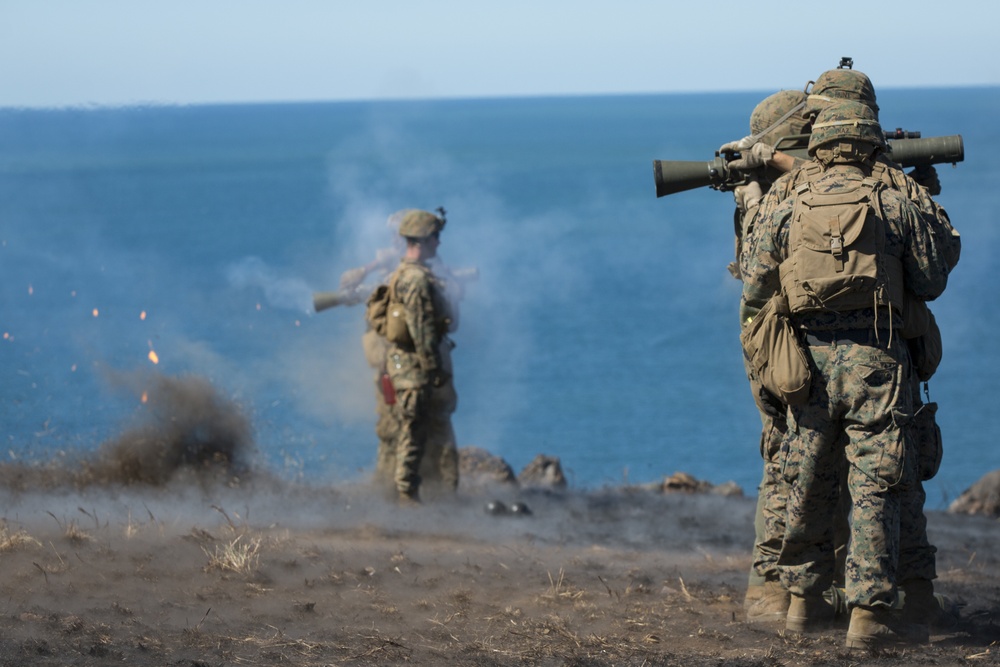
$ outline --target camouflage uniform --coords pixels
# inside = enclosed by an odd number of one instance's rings
[[[458,486],[458,453],[451,418],[457,407],[457,397],[452,378],[451,350],[455,344],[447,337],[443,337],[440,346],[440,359],[448,379],[442,386],[433,388],[429,410],[435,423],[420,468],[420,473],[424,488],[434,492],[452,492]],[[363,345],[368,363],[376,371],[374,376],[377,420],[376,431],[379,441],[376,460],[375,481],[382,486],[396,488],[396,467],[397,442],[402,428],[396,410],[385,402],[382,384],[382,373],[386,372],[390,344],[370,328],[363,336]],[[440,261],[431,261],[435,279],[446,297],[452,318],[448,330],[449,334],[457,329],[458,302],[461,295],[461,285],[455,280],[442,281],[437,276],[450,274]]]
[[[376,456],[374,479],[381,486],[395,489],[396,461],[396,445],[401,427],[397,414],[386,402],[382,384],[382,375],[386,372],[389,343],[369,327],[361,339],[366,361],[374,371],[373,378],[375,389],[377,419],[375,429],[379,441]],[[422,478],[436,487],[451,490],[456,489],[458,476],[457,451],[449,417],[455,410],[457,399],[453,384],[449,381],[446,386],[435,388],[432,409],[438,420],[447,423],[434,431],[438,433],[451,433],[450,437],[438,437],[429,444],[429,450],[422,462],[420,472]],[[341,290],[356,290],[367,277],[375,275],[380,283],[386,283],[401,259],[405,248],[405,243],[377,250],[375,259],[367,265],[345,271],[341,278]],[[448,280],[446,292],[450,301],[456,305],[462,294],[462,285],[456,280]],[[400,223],[409,209],[395,212],[388,217],[387,226],[397,237]],[[450,276],[450,270],[437,258],[430,262],[436,275]],[[450,340],[442,343],[442,357],[450,375]],[[456,317],[448,331],[454,331],[457,326]],[[451,309],[457,314],[457,305]]]
[[[913,453],[902,426],[912,413],[908,352],[898,333],[903,323],[899,312],[882,307],[795,314],[794,320],[809,342],[808,352],[814,365],[812,387],[807,405],[789,407],[790,429],[780,451],[780,476],[787,485],[784,535],[777,564],[783,585],[796,596],[820,597],[834,580],[833,519],[845,462],[851,498],[851,537],[846,570],[848,601],[855,606],[873,607],[894,604],[901,491],[911,483]],[[894,191],[882,189],[877,195],[886,236],[885,255],[900,259],[906,287],[920,299],[934,299],[944,289],[949,269],[934,231],[916,206]],[[744,282],[741,321],[751,319],[771,296],[783,288],[778,269],[788,257],[789,231],[797,193],[776,206],[761,211],[750,247],[745,247],[742,264]],[[835,165],[814,178],[813,189],[820,192],[842,192],[860,185],[864,176],[856,166]]]
[[[776,576],[776,564],[784,533],[785,500],[788,490],[782,476],[779,463],[765,456],[765,468],[758,501],[757,539],[755,543],[751,586]],[[917,480],[904,494],[902,500],[902,517],[900,529],[900,581],[930,579],[936,578],[935,556],[936,548],[928,541],[923,507],[926,496],[921,481]],[[953,227],[944,209],[933,200],[927,190],[906,174],[884,154],[879,154],[877,160],[885,168],[878,172],[887,188],[895,190],[914,203],[933,225],[933,230],[950,269],[957,263],[960,252],[960,237]],[[804,114],[810,118],[831,104],[841,100],[857,100],[877,112],[874,89],[868,77],[855,70],[838,69],[825,72],[818,78],[807,98]],[[808,161],[796,161],[799,168],[777,179],[762,197],[757,212],[757,217],[772,215],[776,208],[793,196],[795,192],[809,177],[809,169],[802,169]],[[917,447],[926,449],[940,447],[940,438],[935,425],[912,434]],[[774,441],[762,441],[762,452],[775,453],[781,445]],[[912,393],[915,413],[922,408],[918,390]],[[780,439],[785,433],[780,429],[772,429],[774,439]],[[915,300],[915,307],[927,309],[920,300]],[[919,390],[919,383],[913,374],[914,389]],[[841,532],[846,529],[839,524],[836,529]],[[752,223],[748,232],[752,234]]]
[[[777,569],[765,564],[776,560],[784,533],[785,488],[774,481],[780,471],[777,469],[778,455],[787,427],[784,412],[760,405],[759,388],[752,380],[752,375],[748,367],[747,374],[751,382],[751,390],[758,404],[762,427],[760,442],[760,451],[764,466],[762,480],[760,484],[754,522],[755,538],[748,584],[747,607],[767,593],[762,588],[769,582],[777,582]],[[768,96],[755,107],[750,118],[751,137],[756,141],[774,143],[782,137],[801,134],[807,122],[798,111],[806,101],[805,92],[784,90]],[[739,279],[741,275],[738,263],[741,257],[744,238],[752,233],[759,211],[759,200],[742,194],[738,187],[735,195],[737,206],[734,215],[737,263],[730,266],[730,272]],[[769,604],[770,613],[760,616],[761,620],[782,617],[786,605],[780,604],[774,606]],[[762,192],[767,192],[773,184],[766,169],[758,181]],[[756,612],[748,614],[748,620],[758,620]]]
[[[389,341],[387,371],[395,392],[395,403],[391,409],[400,426],[395,449],[395,483],[401,498],[418,499],[422,480],[420,472],[425,458],[438,464],[441,474],[440,482],[446,489],[455,490],[458,482],[457,451],[450,417],[458,400],[451,379],[450,341],[446,334],[457,322],[455,311],[447,300],[445,283],[434,274],[425,261],[405,257],[389,281],[392,305],[401,309],[409,340],[402,342]],[[428,213],[414,210],[416,222],[411,225],[406,217],[401,224],[400,233],[420,240],[440,231],[444,221]]]

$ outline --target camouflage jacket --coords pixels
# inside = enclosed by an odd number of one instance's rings
[[[886,225],[885,253],[900,259],[907,289],[920,300],[932,300],[941,294],[945,288],[950,267],[941,239],[929,217],[923,214],[917,205],[895,190],[881,188],[878,194],[882,219]],[[762,207],[750,239],[744,243],[741,267],[743,278],[743,290],[740,315],[743,325],[753,318],[770,298],[781,290],[779,267],[788,256],[789,227],[792,221],[795,200],[794,189],[792,195],[767,208]],[[860,170],[843,167],[833,167],[814,180],[814,187],[821,191],[832,192],[857,185],[864,177]],[[805,325],[819,328],[857,328],[874,325],[876,314],[872,312],[851,314],[828,313]],[[901,318],[893,326],[901,326]]]
[[[418,387],[429,381],[429,374],[443,368],[441,345],[454,319],[453,310],[445,296],[444,285],[424,263],[403,258],[390,282],[395,281],[395,302],[403,306],[407,328],[414,345],[404,347],[393,344],[389,348],[387,369],[397,389]]]

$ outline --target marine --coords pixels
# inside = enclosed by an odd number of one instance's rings
[[[760,491],[753,565],[746,600],[748,620],[779,620],[788,604],[788,595],[777,583],[775,562],[783,534],[784,499],[787,493],[778,468],[768,459],[767,452],[776,452],[772,442],[771,448],[761,445],[765,458],[765,472]],[[934,548],[928,541],[923,506],[926,497],[919,479],[903,500],[901,567],[907,592],[907,612],[913,619],[924,619],[934,624],[953,624],[955,615],[944,613],[933,591],[932,579],[936,578]],[[917,366],[927,366],[921,374],[911,373],[915,418],[911,429],[923,462],[922,482],[936,474],[941,454],[940,432],[934,420],[936,404],[921,405],[918,384],[929,379],[940,358],[940,333],[929,310],[920,299],[908,299],[907,318],[903,332]],[[940,184],[932,167],[910,173],[921,178],[923,186],[901,171],[883,152],[876,158],[884,168],[878,172],[886,187],[899,191],[916,204],[932,223],[951,269],[957,263],[960,252],[960,237],[951,224],[946,212],[929,195],[940,192]],[[768,146],[763,137],[751,137],[725,145],[721,149],[744,150],[743,167],[759,167],[765,164],[784,170],[792,163],[796,168],[778,180],[749,207],[756,212],[769,211],[788,198],[807,177],[804,160],[795,160]],[[873,86],[867,76],[855,70],[843,67],[825,72],[818,77],[801,108],[801,116],[809,121],[826,106],[841,100],[856,100],[865,104],[877,115],[878,107]],[[748,217],[744,232],[752,235],[754,217]],[[775,405],[772,410],[781,413],[785,406]],[[766,144],[759,148],[753,141]]]
[[[836,101],[820,111],[813,123],[808,152],[814,159],[789,197],[759,214],[751,243],[743,245],[741,322],[751,322],[771,298],[787,297],[793,325],[804,345],[813,372],[807,402],[786,408],[789,427],[781,446],[780,465],[788,487],[783,538],[776,564],[782,585],[791,595],[786,621],[787,631],[800,632],[823,627],[833,613],[823,594],[833,585],[836,568],[833,539],[833,522],[844,469],[851,500],[850,540],[846,557],[845,584],[851,619],[846,644],[853,649],[925,638],[927,629],[904,621],[891,610],[897,602],[901,499],[916,482],[913,446],[904,424],[913,416],[911,364],[902,333],[907,294],[921,302],[936,298],[944,290],[950,268],[937,229],[912,201],[884,185],[884,168],[874,159],[887,145],[874,111],[858,101]]]
[[[447,334],[457,326],[457,307],[447,299],[445,282],[431,271],[430,263],[436,255],[445,219],[429,212],[415,209],[406,211],[400,222],[398,234],[406,240],[406,252],[383,290],[377,290],[369,300],[368,317],[373,330],[385,339],[388,347],[386,357],[386,402],[398,427],[394,443],[394,464],[393,479],[399,500],[406,505],[420,502],[422,461],[431,458],[441,472],[441,484],[453,492],[458,484],[457,450],[450,416],[458,403],[452,380],[451,351],[453,345]],[[381,298],[386,306],[376,315],[373,306]]]
[[[361,340],[366,360],[373,371],[377,419],[375,429],[378,441],[374,479],[380,487],[390,489],[395,493],[396,441],[401,430],[396,413],[386,401],[388,377],[386,363],[390,344],[369,325]],[[387,218],[386,225],[394,241],[389,246],[379,249],[374,260],[365,265],[344,271],[340,280],[341,293],[354,294],[364,289],[366,280],[374,275],[377,283],[386,284],[393,271],[397,268],[406,250],[406,241],[398,232],[402,220],[411,210],[405,209],[395,212]],[[429,482],[435,490],[449,492],[456,488],[458,477],[457,452],[453,435],[449,438],[438,438],[431,442],[431,451],[423,457],[420,473],[425,483]],[[457,304],[463,294],[462,284],[439,258],[435,257],[429,261],[435,274],[444,281],[448,298],[452,304]],[[434,410],[450,423],[450,414],[454,412],[458,402],[452,384],[435,391]],[[457,317],[452,320],[451,331],[458,327]],[[444,351],[450,365],[450,348]],[[457,305],[453,305],[452,312],[458,314]],[[444,211],[439,208],[438,213],[443,219]],[[367,297],[370,293],[370,287],[363,294]]]

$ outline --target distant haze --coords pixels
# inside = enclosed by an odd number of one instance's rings
[[[895,0],[869,5],[829,6],[781,1],[762,6],[735,2],[685,3],[627,0],[620,2],[535,3],[524,0],[489,4],[442,0],[357,3],[294,0],[278,3],[255,0],[176,1],[169,3],[117,0],[88,3],[59,0],[28,2],[0,1],[0,107],[22,107],[519,96],[710,91],[769,91],[800,86],[847,55],[881,88],[1000,85],[1000,50],[992,32],[1000,13],[997,4],[958,0],[943,5],[929,0]]]

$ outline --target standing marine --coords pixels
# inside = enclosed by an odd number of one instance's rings
[[[441,474],[440,485],[452,492],[458,485],[457,449],[450,417],[458,402],[452,379],[451,352],[453,345],[447,334],[457,326],[457,308],[447,297],[445,281],[434,274],[430,264],[437,254],[445,218],[424,210],[407,210],[400,221],[399,234],[406,241],[406,250],[397,268],[389,278],[385,289],[376,291],[369,301],[368,317],[373,329],[385,338],[387,345],[384,390],[385,401],[398,428],[394,438],[394,468],[393,479],[400,501],[408,503],[419,502],[422,481],[421,470],[424,459],[431,459]],[[384,309],[373,308],[380,301],[384,303]]]
[[[941,339],[933,315],[922,300],[907,294],[905,325],[901,332],[911,350],[914,418],[909,426],[918,457],[919,477],[902,498],[901,542],[899,571],[906,596],[904,610],[911,620],[940,626],[954,623],[954,615],[943,610],[934,594],[932,580],[936,577],[935,548],[927,540],[923,482],[934,476],[941,459],[941,437],[934,418],[936,403],[922,404],[919,394],[920,382],[926,382],[940,361]],[[777,453],[776,447],[765,447],[768,431],[766,422],[761,451],[765,456],[765,472],[759,495],[753,570],[749,581],[747,615],[750,621],[784,618],[790,599],[778,582],[776,562],[784,531],[785,498],[788,492],[781,473],[781,462],[766,453]],[[875,171],[885,187],[899,192],[916,205],[931,224],[950,269],[957,263],[960,253],[960,237],[951,224],[946,212],[929,195],[940,193],[940,184],[932,166],[906,174],[883,151],[876,157],[880,167]],[[766,145],[748,150],[736,143],[766,142],[764,137],[750,137],[723,147],[743,151],[749,167],[769,166],[784,170],[791,164],[794,168],[757,197],[742,197],[756,214],[772,210],[790,197],[820,167],[783,154]],[[844,66],[822,73],[813,84],[800,113],[807,121],[805,132],[819,112],[830,105],[847,100],[861,102],[878,116],[874,87],[866,75],[850,68]],[[779,423],[784,420],[784,405],[773,404],[769,409],[778,412]],[[754,215],[745,226],[745,234],[752,236]]]
[[[743,246],[741,322],[750,322],[772,298],[787,298],[791,323],[804,347],[812,373],[806,402],[786,408],[790,431],[782,446],[782,467],[788,488],[784,535],[776,565],[782,585],[791,595],[785,629],[794,633],[821,628],[832,618],[832,609],[824,598],[835,577],[833,525],[844,469],[851,503],[850,539],[846,559],[846,594],[851,616],[846,645],[855,649],[926,638],[926,627],[907,622],[896,613],[901,499],[916,481],[915,452],[904,424],[913,416],[910,352],[902,335],[907,294],[920,301],[932,300],[944,292],[950,267],[934,224],[905,196],[885,186],[877,154],[887,146],[874,110],[856,101],[836,101],[819,112],[813,124],[808,149],[816,164],[786,200],[760,213],[751,244]]]

